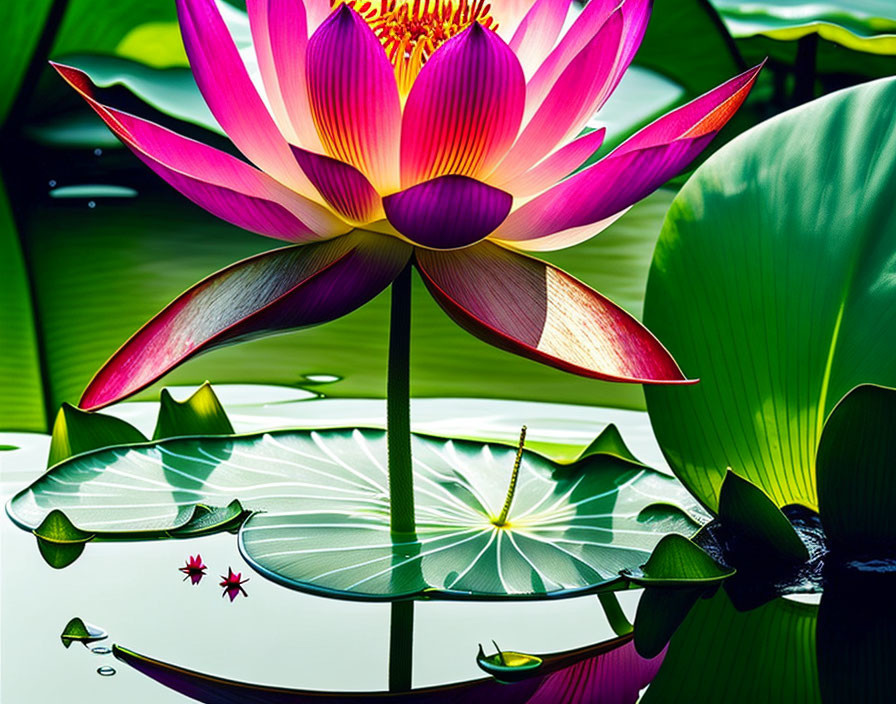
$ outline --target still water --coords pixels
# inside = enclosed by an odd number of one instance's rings
[[[2,517],[2,665],[0,699],[7,704],[40,704],[59,700],[141,704],[189,701],[116,661],[104,646],[114,643],[184,667],[243,681],[307,689],[366,691],[386,689],[389,624],[389,605],[331,600],[301,594],[273,584],[252,571],[239,555],[235,536],[226,533],[191,540],[90,544],[80,558],[65,570],[53,570],[41,560],[33,537]],[[497,641],[503,648],[531,652],[552,652],[589,644],[615,636],[594,596],[535,604],[427,602],[416,605],[413,682],[415,687],[454,682],[483,676],[474,661],[478,644]],[[531,446],[571,457],[611,421],[616,423],[632,451],[648,464],[664,466],[644,412],[556,404],[465,399],[420,399],[413,403],[414,430],[456,436],[514,441],[523,422],[529,426]],[[383,425],[385,407],[382,401],[325,399],[305,390],[281,387],[226,385],[215,388],[238,432],[296,426]],[[0,444],[18,448],[0,453],[3,503],[43,471],[50,437],[38,434],[0,433]],[[58,640],[63,627],[75,615],[108,631],[109,641],[91,650],[76,643],[66,651]],[[108,410],[151,435],[157,407],[155,402],[129,402]],[[224,598],[218,584],[229,568],[242,573],[248,597]],[[198,552],[208,568],[206,577],[194,585],[177,569]],[[633,619],[639,592],[621,594],[622,609]],[[174,389],[175,398],[187,398],[192,388]]]

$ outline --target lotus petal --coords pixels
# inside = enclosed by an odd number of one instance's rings
[[[401,107],[393,69],[382,46],[363,18],[347,5],[343,5],[327,19],[309,40],[307,52],[307,77],[311,111],[322,143],[328,155],[352,165],[364,173],[378,191],[386,192],[398,189],[398,150],[401,121]]]
[[[513,146],[488,180],[495,183],[503,183],[517,176],[552,152],[556,146],[569,137],[577,135],[609,95],[609,88],[615,76],[615,67],[623,35],[624,22],[621,10],[617,10],[607,20],[596,35],[565,69],[538,110],[522,131]]]
[[[563,370],[589,377],[614,381],[649,383],[680,383],[686,381],[670,354],[636,319],[610,301],[564,272],[546,263],[505,249],[490,242],[485,242],[453,253],[418,249],[416,261],[429,290],[449,316],[472,334],[497,347]]]
[[[526,78],[529,79],[554,46],[565,21],[570,5],[570,0],[536,0],[517,28],[509,42],[510,48],[516,53]]]
[[[588,3],[576,20],[557,45],[544,61],[527,84],[524,125],[534,113],[548,94],[562,72],[569,64],[585,47],[597,33],[607,19],[619,5],[618,0],[595,0]]]
[[[382,199],[390,223],[402,234],[417,244],[437,249],[452,249],[473,244],[483,239],[505,219],[512,205],[512,196],[508,193],[465,176],[448,175],[418,184]]]
[[[301,0],[248,0],[246,4],[254,46],[264,87],[274,116],[281,131],[290,142],[315,151],[322,151],[322,147],[311,117],[305,77],[305,58],[308,36],[308,26],[305,6]]]
[[[189,199],[222,219],[252,232],[293,242],[307,242],[345,233],[351,228],[325,208],[285,187],[269,176],[235,157],[203,144],[179,135],[158,125],[102,104],[95,97],[95,87],[86,73],[68,66],[53,64],[63,78],[81,94],[115,134],[150,168]]]
[[[763,63],[748,70],[683,106],[659,118],[624,142],[612,154],[617,155],[648,147],[663,145],[680,138],[693,138],[713,133],[721,129],[744,102],[764,64]]]
[[[514,53],[496,34],[476,23],[441,46],[424,65],[409,94],[403,115],[401,145],[401,183],[406,187],[447,174],[456,174],[474,177],[491,172],[513,143],[519,129],[525,98],[525,83],[522,70]]]
[[[196,354],[242,339],[323,323],[346,314],[380,293],[405,266],[410,256],[411,248],[395,238],[359,231],[324,243],[282,248],[257,255],[219,271],[186,291],[130,338],[101,369],[87,387],[81,400],[82,408],[95,410],[139,391]]]
[[[548,235],[573,228],[578,228],[609,219],[651,193],[687,166],[705,147],[714,136],[714,132],[700,137],[676,140],[671,143],[620,154],[613,153],[590,167],[563,181],[512,212],[493,235],[494,239],[504,241],[512,245],[517,241],[537,240]],[[581,230],[583,240],[595,233],[592,229]],[[575,242],[567,242],[567,247]]]
[[[305,173],[323,197],[341,216],[354,223],[365,224],[384,217],[382,200],[363,173],[351,165],[332,158],[296,147],[292,147],[296,158]]]
[[[554,185],[574,171],[599,149],[603,143],[606,132],[605,127],[583,135],[552,154],[528,170],[506,182],[494,184],[518,198],[535,195]]]
[[[252,162],[281,182],[306,195],[313,194],[313,189],[293,159],[288,145],[254,86],[216,5],[214,0],[177,0],[178,17],[185,48],[197,85],[215,118],[233,142]]]

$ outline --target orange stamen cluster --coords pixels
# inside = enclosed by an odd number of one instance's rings
[[[382,43],[390,60],[395,68],[396,78],[401,96],[406,96],[425,62],[443,43],[476,22],[488,29],[495,30],[499,26],[490,15],[491,5],[485,0],[359,0],[345,0],[349,5],[362,16]],[[340,0],[334,0],[334,7]]]

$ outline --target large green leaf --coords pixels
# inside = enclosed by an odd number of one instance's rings
[[[168,536],[236,500],[252,514],[240,531],[240,547],[248,562],[265,576],[296,589],[351,598],[384,599],[422,597],[469,598],[539,598],[570,595],[619,582],[618,571],[642,564],[664,532],[693,533],[697,524],[684,512],[692,503],[680,484],[659,473],[609,456],[593,455],[573,465],[562,466],[532,452],[524,452],[512,509],[503,528],[492,524],[503,505],[516,451],[508,446],[415,436],[413,441],[418,542],[393,544],[390,537],[385,435],[381,430],[285,431],[251,436],[182,438],[102,450],[59,464],[10,501],[8,512],[18,524],[30,529],[39,525],[52,510],[62,511],[75,527],[103,539],[137,539]],[[653,512],[642,521],[640,511],[659,500],[663,521]]]
[[[17,230],[3,184],[0,179],[0,301],[0,351],[0,428],[13,428],[26,431],[41,431],[46,429],[48,421],[44,411],[43,392],[36,325],[32,303],[29,278],[22,254]]]
[[[4,2],[0,7],[0,63],[3,67],[3,83],[0,87],[0,126],[3,123],[14,100],[39,41],[44,22],[53,4],[52,0],[36,0],[32,2]]]
[[[833,410],[825,425],[818,449],[817,472],[820,514],[828,538],[834,548],[848,558],[896,558],[896,518],[893,511],[896,504],[896,482],[892,479],[896,466],[896,389],[863,384],[847,394]]]
[[[653,427],[673,470],[698,499],[711,509],[717,508],[719,487],[727,467],[763,489],[778,506],[796,502],[816,506],[815,451],[825,418],[837,401],[857,383],[871,382],[892,385],[896,382],[896,292],[891,269],[896,243],[896,214],[891,205],[896,187],[896,132],[892,118],[896,78],[865,84],[810,103],[756,127],[721,149],[699,169],[674,201],[656,250],[646,293],[645,322],[667,346],[688,377],[702,379],[697,385],[675,388],[651,387],[646,392]]]
[[[641,701],[645,704],[666,704],[670,702],[686,702],[690,704],[756,704],[812,704],[819,701],[818,676],[815,653],[816,606],[781,598],[746,613],[736,611],[724,591],[720,589],[711,599],[698,601],[671,640],[662,667]]]

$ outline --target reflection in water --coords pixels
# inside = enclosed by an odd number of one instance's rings
[[[892,666],[896,652],[896,604],[892,598],[896,575],[868,575],[853,571],[828,569],[819,606],[781,597],[750,610],[739,610],[726,589],[719,589],[711,597],[698,599],[669,644],[665,662],[642,700],[644,704],[743,702],[825,704],[891,702],[896,684],[896,672]],[[657,591],[660,598],[671,593]]]
[[[201,554],[189,557],[184,567],[178,569],[185,574],[184,581],[190,579],[192,585],[198,585],[206,574],[207,566],[203,564]]]
[[[241,579],[241,573],[235,573],[229,566],[227,576],[223,576],[219,586],[223,587],[222,597],[227,595],[232,603],[240,593],[247,598],[249,596],[242,585],[249,581],[249,579]]]

